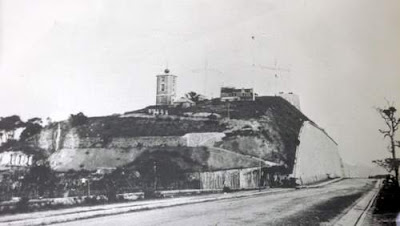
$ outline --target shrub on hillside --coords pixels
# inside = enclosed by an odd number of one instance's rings
[[[32,166],[24,177],[22,181],[22,189],[27,196],[36,194],[40,197],[46,196],[47,197],[54,197],[55,192],[59,179],[56,175],[55,171],[53,171],[48,163],[41,165],[36,165]]]
[[[22,197],[16,204],[16,211],[19,212],[27,212],[29,209],[29,198],[27,197]]]
[[[225,193],[227,193],[232,192],[231,188],[227,186],[224,186],[222,191]]]
[[[7,117],[0,117],[0,130],[4,130],[8,131],[13,130],[17,128],[21,127],[25,124],[24,123],[20,118],[19,116],[15,115]]]
[[[81,112],[80,111],[77,115],[71,114],[68,120],[71,126],[74,127],[86,124],[88,121],[88,117]]]
[[[43,127],[41,126],[42,120],[39,118],[31,118],[33,119],[29,119],[25,124],[26,128],[24,130],[21,134],[20,139],[23,140],[23,141],[28,139],[28,138],[40,133]]]
[[[214,114],[212,114],[208,116],[208,119],[212,120],[216,120],[219,118]]]

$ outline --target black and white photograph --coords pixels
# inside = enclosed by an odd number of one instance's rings
[[[400,0],[253,0],[0,0],[0,225],[21,226],[55,225],[60,226],[197,226],[288,225],[361,226],[400,225]]]

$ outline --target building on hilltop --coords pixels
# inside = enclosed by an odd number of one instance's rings
[[[156,105],[171,105],[176,97],[176,76],[168,73],[170,72],[167,68],[166,70],[165,68],[164,73],[165,74],[157,75],[157,82],[156,101]]]
[[[252,88],[246,88],[237,89],[233,87],[221,87],[221,95],[220,97],[221,101],[254,101],[255,99],[255,95]]]

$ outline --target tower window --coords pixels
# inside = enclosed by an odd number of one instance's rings
[[[165,91],[165,84],[161,84],[161,91]]]

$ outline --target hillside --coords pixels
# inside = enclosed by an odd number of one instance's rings
[[[92,170],[99,167],[114,167],[131,163],[142,156],[152,156],[148,153],[157,153],[162,150],[171,153],[171,158],[178,158],[180,152],[187,152],[200,153],[202,149],[208,158],[193,165],[193,170],[197,164],[203,170],[212,170],[252,166],[256,162],[250,161],[251,157],[257,157],[283,165],[290,171],[292,170],[299,133],[302,123],[308,119],[297,109],[281,97],[258,97],[256,101],[224,103],[217,100],[206,101],[189,108],[175,108],[169,107],[169,116],[155,116],[147,114],[147,108],[127,113],[122,116],[114,116],[89,118],[86,123],[73,128],[66,122],[44,129],[36,141],[36,145],[52,154],[50,158],[59,169],[66,170],[70,167],[74,169],[86,168]],[[189,133],[211,133],[209,132],[226,134],[222,140],[212,143],[210,147],[205,149],[191,148],[183,148],[186,144],[182,137]],[[198,161],[193,153],[190,158],[182,158],[176,161]],[[194,117],[194,115],[201,115],[201,113],[213,114],[219,117]],[[215,155],[217,149],[227,150],[234,154],[227,153]],[[182,166],[187,164],[182,162]]]

